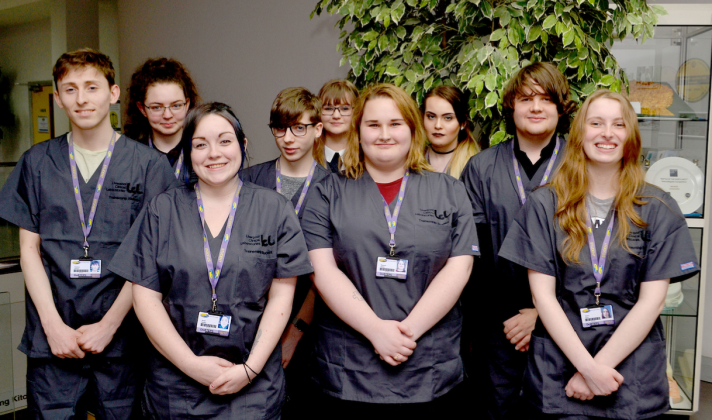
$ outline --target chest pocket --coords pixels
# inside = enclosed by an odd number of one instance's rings
[[[611,275],[609,276],[611,280],[607,286],[606,291],[622,298],[631,305],[637,302],[639,290],[640,282],[643,273],[641,272],[647,256],[650,235],[649,231],[633,227],[631,233],[626,237],[626,242],[632,253],[623,248],[617,243],[617,239],[612,238],[612,244],[610,254],[610,265]]]

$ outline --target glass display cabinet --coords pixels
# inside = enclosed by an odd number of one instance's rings
[[[629,98],[637,113],[643,147],[640,163],[646,172],[646,181],[658,186],[671,194],[685,215],[701,266],[701,273],[690,279],[670,286],[661,318],[666,334],[671,413],[689,415],[698,410],[701,361],[701,345],[705,280],[707,276],[710,212],[710,171],[707,165],[710,148],[710,68],[712,61],[712,26],[663,25],[655,27],[655,37],[641,44],[631,38],[615,43],[611,50],[629,79]]]
[[[13,355],[11,314],[10,293],[0,292],[0,416],[4,416],[13,413],[15,408],[14,395]]]

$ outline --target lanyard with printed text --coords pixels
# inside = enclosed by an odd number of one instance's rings
[[[596,282],[596,287],[594,293],[596,300],[596,306],[600,304],[599,300],[601,295],[601,283],[605,264],[608,252],[610,240],[615,218],[615,211],[614,211],[606,231],[606,235],[602,247],[600,257],[596,257],[596,246],[591,224],[590,217],[586,216],[586,223],[589,246],[590,251],[594,277]],[[590,211],[587,212],[590,216]]]
[[[216,289],[225,258],[226,250],[228,245],[239,200],[239,194],[243,185],[242,180],[239,181],[231,207],[227,223],[216,266],[213,268],[212,258],[206,231],[205,230],[205,223],[204,208],[198,183],[195,186],[198,208],[203,228],[204,252],[208,273],[209,279],[212,289],[212,308],[211,313],[217,313],[217,300]]]
[[[302,205],[313,177],[317,163],[318,162],[314,161],[311,166],[310,170],[303,187],[297,204],[295,207],[295,211],[297,216]],[[277,159],[275,167],[276,169],[276,191],[281,194],[281,170],[280,159]]]
[[[404,196],[409,175],[409,171],[406,171],[402,181],[393,215],[391,215],[389,208],[389,203],[382,197],[384,205],[384,211],[390,234],[390,239],[389,243],[390,249],[390,255],[391,257],[395,256],[395,234],[397,226],[397,221]]]
[[[174,173],[174,174],[177,180],[178,178],[183,164],[184,156],[182,148],[180,154],[180,155],[177,161]],[[149,137],[148,142],[148,144],[150,148],[154,148],[152,140]]]
[[[524,187],[522,181],[518,163],[514,151],[514,141],[512,141],[512,148],[513,162],[517,185],[522,205],[526,203],[526,197]],[[545,184],[547,182],[550,175],[560,148],[560,142],[557,137],[555,148],[550,158],[545,172],[542,180],[540,186]]]
[[[112,137],[104,160],[99,178],[94,195],[87,224],[85,222],[83,206],[79,186],[76,161],[74,154],[74,149],[72,137],[72,132],[67,135],[71,173],[74,193],[79,213],[84,239],[83,245],[85,253],[84,257],[88,257],[88,249],[89,247],[87,239],[91,232],[99,198],[101,194],[102,186],[105,180],[106,176],[113,152],[117,137],[116,132],[112,130]]]

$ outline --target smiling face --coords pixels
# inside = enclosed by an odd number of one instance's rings
[[[625,142],[628,136],[628,131],[622,113],[621,103],[615,99],[599,98],[590,103],[586,114],[583,147],[590,164],[597,165],[618,165],[623,158]]]
[[[292,125],[301,124],[306,125],[306,134],[300,137],[293,134],[292,129],[286,128],[284,137],[275,137],[276,144],[284,158],[289,162],[298,162],[306,156],[311,157],[315,139],[321,135],[322,129],[322,124],[318,123],[313,126],[308,112],[303,112],[298,122]]]
[[[158,133],[163,136],[170,136],[179,132],[183,127],[183,122],[187,114],[190,103],[186,98],[182,88],[176,83],[156,83],[149,87],[143,104],[137,104],[139,109],[148,120],[153,131]],[[179,105],[186,104],[178,111],[173,111],[167,108],[160,114],[155,114],[144,107],[161,106],[168,107],[172,105]]]
[[[54,94],[55,101],[66,113],[71,123],[73,130],[91,130],[105,124],[110,127],[109,113],[110,105],[116,103],[121,92],[117,85],[110,86],[105,76],[93,66],[86,66],[69,70],[57,83],[57,90]]]
[[[411,130],[394,101],[385,97],[377,97],[368,101],[365,105],[360,126],[360,141],[364,156],[366,167],[370,165],[377,167],[381,170],[390,170],[404,167],[411,144]]]
[[[559,116],[557,106],[538,84],[531,84],[536,87],[534,92],[529,87],[524,87],[524,95],[517,95],[514,100],[514,107],[513,118],[518,138],[533,141],[542,141],[550,139],[555,132],[559,121]]]
[[[459,132],[462,127],[458,121],[453,106],[446,100],[437,96],[431,96],[425,101],[424,125],[426,130],[428,139],[432,145],[432,147],[441,152],[453,150],[457,145]]]
[[[329,134],[336,135],[340,135],[348,131],[351,123],[352,113],[347,116],[342,115],[338,107],[345,105],[352,106],[353,100],[350,94],[345,94],[345,98],[337,105],[324,103],[324,106],[332,106],[337,107],[333,114],[327,115],[322,112],[321,118],[324,130]]]
[[[192,137],[191,156],[193,169],[200,181],[213,187],[220,187],[232,181],[235,177],[241,165],[242,155],[235,131],[231,124],[223,117],[213,114],[208,114],[203,117],[197,125]]]

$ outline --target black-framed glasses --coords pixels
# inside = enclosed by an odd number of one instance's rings
[[[330,105],[322,107],[322,114],[327,115],[332,115],[337,109],[342,116],[348,116],[352,114],[353,109],[351,105],[341,105],[333,106]]]
[[[175,115],[175,114],[180,112],[186,107],[186,102],[175,103],[167,106],[156,104],[152,104],[150,105],[144,104],[145,109],[149,112],[154,115],[163,115],[166,109],[170,110],[171,114]]]
[[[301,137],[305,136],[308,130],[308,127],[318,124],[314,123],[307,124],[299,123],[288,127],[291,131],[294,136]],[[286,134],[287,128],[281,127],[270,127],[274,137],[279,138],[284,137]]]

